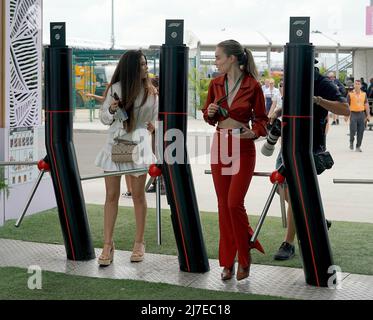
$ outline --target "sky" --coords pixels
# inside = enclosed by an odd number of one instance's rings
[[[365,36],[365,8],[370,4],[371,0],[231,0],[143,0],[139,1],[129,0],[114,0],[115,6],[115,31],[116,43],[118,47],[161,45],[165,40],[165,19],[184,19],[185,43],[191,44],[198,40],[205,44],[214,44],[226,39],[233,38],[244,44],[253,43],[269,43],[282,44],[288,40],[290,16],[311,16],[311,30],[318,30],[327,36],[315,35],[327,43],[332,44],[328,37],[338,42],[349,39],[362,39],[371,41],[373,47],[373,36]],[[71,41],[105,45],[110,47],[111,31],[111,0],[43,0],[43,43],[49,43],[49,22],[67,22],[67,38]]]

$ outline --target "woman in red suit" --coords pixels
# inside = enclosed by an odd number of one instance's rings
[[[220,265],[224,267],[221,276],[222,280],[231,279],[234,274],[234,267],[236,255],[238,255],[238,268],[236,276],[237,280],[242,280],[249,276],[251,261],[250,249],[254,247],[264,253],[263,249],[258,241],[252,246],[248,243],[253,231],[250,226],[247,214],[244,205],[244,199],[249,187],[254,170],[256,159],[256,152],[254,140],[267,134],[266,126],[268,121],[266,114],[264,97],[260,84],[256,79],[258,74],[251,52],[245,49],[236,40],[226,40],[217,45],[215,54],[217,70],[222,74],[211,81],[208,92],[207,100],[203,109],[204,118],[210,125],[217,126],[217,130],[214,136],[211,152],[211,166],[213,179],[218,201],[220,237],[219,246],[219,257]]]

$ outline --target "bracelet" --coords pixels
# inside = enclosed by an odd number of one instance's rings
[[[113,115],[115,114],[115,110],[114,113],[111,108],[111,107],[110,105],[108,109],[110,114]]]

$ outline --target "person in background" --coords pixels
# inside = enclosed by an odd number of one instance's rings
[[[282,98],[281,93],[279,89],[275,87],[275,83],[274,79],[270,79],[269,86],[270,84],[269,91],[271,98],[271,106],[268,112],[268,118],[273,113],[275,109],[282,106]]]
[[[360,80],[361,86],[361,90],[366,93],[367,93],[368,87],[367,83],[365,82],[363,77],[362,76]]]
[[[348,116],[350,113],[345,97],[343,97],[339,90],[327,77],[322,76],[319,72],[318,68],[315,68],[314,89],[314,95],[313,99],[314,103],[313,128],[313,153],[317,153],[326,151],[326,129],[328,112],[340,115]],[[282,261],[291,259],[295,254],[295,249],[294,242],[296,233],[292,209],[287,188],[285,190],[285,198],[288,203],[287,216],[287,228],[285,238],[274,257],[274,259]],[[282,115],[282,109],[278,109],[271,115],[270,122],[272,123],[274,120]],[[278,169],[283,163],[281,150],[276,161],[276,169]],[[330,227],[330,223],[328,220],[327,223],[328,228]]]
[[[265,98],[265,102],[266,112],[268,116],[276,107],[277,103],[281,98],[279,89],[276,88],[274,79],[269,79],[269,87],[264,89],[263,93]]]
[[[366,93],[362,91],[361,86],[361,81],[355,79],[354,90],[348,94],[347,99],[348,105],[349,103],[351,113],[350,118],[350,150],[354,149],[354,141],[355,135],[357,136],[356,149],[357,152],[362,152],[361,146],[364,134],[366,123],[370,121],[370,113],[369,106]]]
[[[328,79],[332,81],[336,86],[340,92],[342,96],[344,96],[345,97],[347,93],[345,88],[343,84],[337,79],[334,72],[329,72],[327,75]],[[339,116],[335,114],[332,115],[333,118],[332,125],[339,125]]]
[[[264,83],[261,87],[263,92],[270,87],[269,86],[270,78],[269,80],[268,78],[264,80]]]
[[[373,78],[370,79],[370,84],[367,91],[368,98],[373,99]]]

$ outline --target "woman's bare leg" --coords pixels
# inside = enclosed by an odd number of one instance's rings
[[[111,244],[113,240],[113,236],[114,228],[118,212],[118,205],[120,194],[120,186],[121,176],[116,176],[114,177],[105,177],[106,196],[104,208],[104,244]],[[109,246],[104,246],[104,250],[109,250],[112,248]],[[103,254],[108,254],[108,252],[103,252]]]
[[[131,180],[132,194],[132,198],[134,206],[135,217],[136,221],[136,231],[135,242],[140,243],[144,243],[144,235],[146,219],[147,208],[147,204],[145,194],[145,186],[147,175],[145,174],[139,177],[130,176]]]

